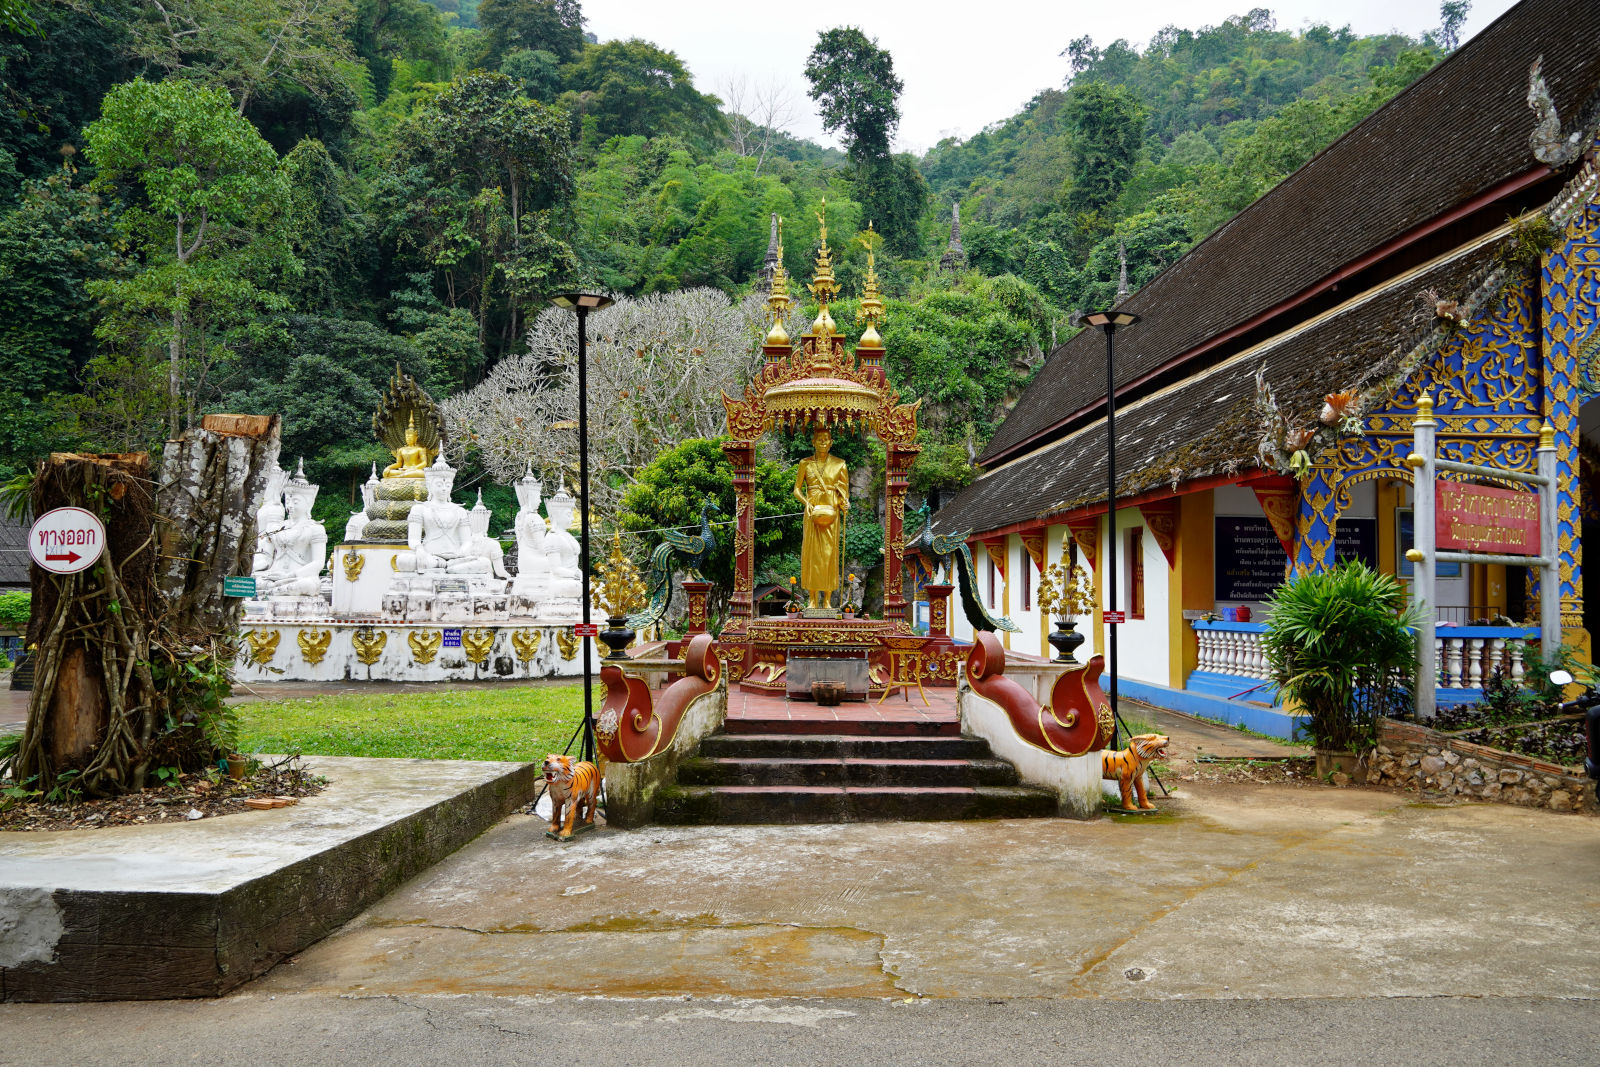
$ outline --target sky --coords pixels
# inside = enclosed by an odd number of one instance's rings
[[[1069,70],[1061,54],[1069,41],[1088,34],[1102,47],[1121,36],[1141,50],[1156,31],[1168,24],[1195,30],[1262,5],[1274,12],[1279,28],[1292,29],[1323,22],[1336,27],[1347,24],[1359,35],[1395,30],[1415,37],[1438,25],[1438,0],[1297,0],[1275,3],[1264,0],[1135,0],[1127,4],[1046,3],[999,0],[959,5],[913,0],[817,0],[794,6],[750,0],[582,0],[588,27],[601,41],[639,36],[675,53],[688,65],[698,89],[724,97],[730,81],[742,76],[749,85],[777,84],[791,95],[796,116],[789,132],[825,144],[838,144],[821,126],[803,76],[804,62],[820,31],[842,25],[856,25],[890,52],[904,86],[896,149],[920,154],[946,136],[968,137],[1010,116],[1040,90],[1061,85]],[[1473,0],[1463,37],[1476,34],[1513,5],[1513,0]]]

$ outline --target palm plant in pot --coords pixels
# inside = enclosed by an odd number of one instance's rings
[[[1262,644],[1280,699],[1287,705],[1297,705],[1309,718],[1308,731],[1317,753],[1317,774],[1324,777],[1336,771],[1355,774],[1376,742],[1376,718],[1401,712],[1409,704],[1416,652],[1414,628],[1421,614],[1394,577],[1379,573],[1360,561],[1345,561],[1326,571],[1302,573],[1278,588],[1268,603],[1269,612]]]
[[[1082,566],[1072,567],[1064,557],[1060,562],[1047,567],[1042,575],[1036,598],[1042,612],[1055,617],[1057,629],[1048,635],[1047,640],[1059,652],[1054,662],[1063,663],[1077,663],[1073,652],[1086,641],[1086,636],[1075,631],[1077,617],[1092,610],[1094,602],[1094,593],[1088,572]]]

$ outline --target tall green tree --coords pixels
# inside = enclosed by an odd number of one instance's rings
[[[891,55],[856,27],[839,27],[821,32],[803,70],[810,85],[808,95],[816,102],[826,131],[841,134],[850,158],[858,164],[877,162],[889,156],[891,140],[901,118],[897,102],[904,85],[895,74]]]
[[[1132,175],[1142,146],[1147,115],[1144,107],[1130,89],[1101,82],[1091,82],[1073,88],[1066,103],[1066,118],[1072,132],[1071,143],[1073,157],[1071,183],[1066,196],[1067,209],[1076,214],[1088,214],[1099,211],[1115,200]]]
[[[723,124],[718,99],[695,90],[690,72],[677,55],[638,38],[622,41],[612,41],[585,49],[580,59],[565,69],[566,82],[574,94],[563,98],[588,125],[591,121],[598,140],[631,135],[655,136],[670,134],[681,138],[705,153],[712,148]]]
[[[821,32],[804,68],[811,98],[816,101],[826,130],[840,134],[844,140],[859,201],[890,249],[906,257],[921,253],[921,235],[917,226],[927,201],[927,186],[911,157],[891,157],[890,144],[900,118],[898,99],[904,84],[895,74],[891,55],[856,27],[841,27]]]
[[[142,16],[135,24],[136,54],[153,68],[226,87],[239,114],[244,114],[254,98],[290,85],[314,97],[350,92],[349,71],[356,58],[348,35],[356,14],[352,0],[144,0]]]
[[[574,163],[569,117],[563,109],[527,99],[518,84],[504,74],[477,72],[462,77],[424,106],[396,134],[395,170],[386,178],[380,196],[389,238],[404,255],[418,258],[439,277],[449,307],[469,308],[477,322],[479,344],[502,353],[521,336],[528,310],[570,274],[574,260],[565,236],[566,208],[572,194]]]
[[[381,104],[387,96],[393,79],[395,59],[403,55],[412,61],[430,64],[440,75],[449,76],[450,59],[444,23],[438,10],[420,0],[357,0],[349,35],[354,51],[366,65],[371,83],[374,104]]]
[[[140,79],[114,87],[103,103],[101,117],[86,130],[89,160],[98,168],[95,188],[122,192],[126,206],[118,225],[141,266],[128,276],[90,283],[105,313],[96,335],[104,342],[136,358],[164,348],[166,363],[166,430],[174,437],[186,416],[193,421],[218,340],[249,324],[256,313],[285,305],[272,281],[299,268],[285,241],[280,216],[289,190],[270,145],[236,111],[226,91],[178,79],[155,83]]]
[[[579,0],[484,0],[478,10],[478,23],[483,31],[483,48],[482,65],[491,69],[499,67],[505,57],[520,50],[544,51],[554,54],[560,62],[569,62],[577,58],[584,47],[583,16]]]

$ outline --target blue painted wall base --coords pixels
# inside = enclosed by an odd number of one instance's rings
[[[1298,740],[1300,731],[1308,717],[1289,714],[1278,708],[1266,708],[1201,692],[1174,689],[1123,677],[1118,680],[1119,694],[1162,708],[1234,725],[1241,725],[1256,732],[1289,740]]]

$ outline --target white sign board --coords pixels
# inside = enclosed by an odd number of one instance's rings
[[[82,508],[64,507],[49,511],[37,519],[30,530],[28,538],[29,554],[34,563],[52,573],[69,574],[87,569],[99,559],[106,545],[106,528],[97,516]]]

